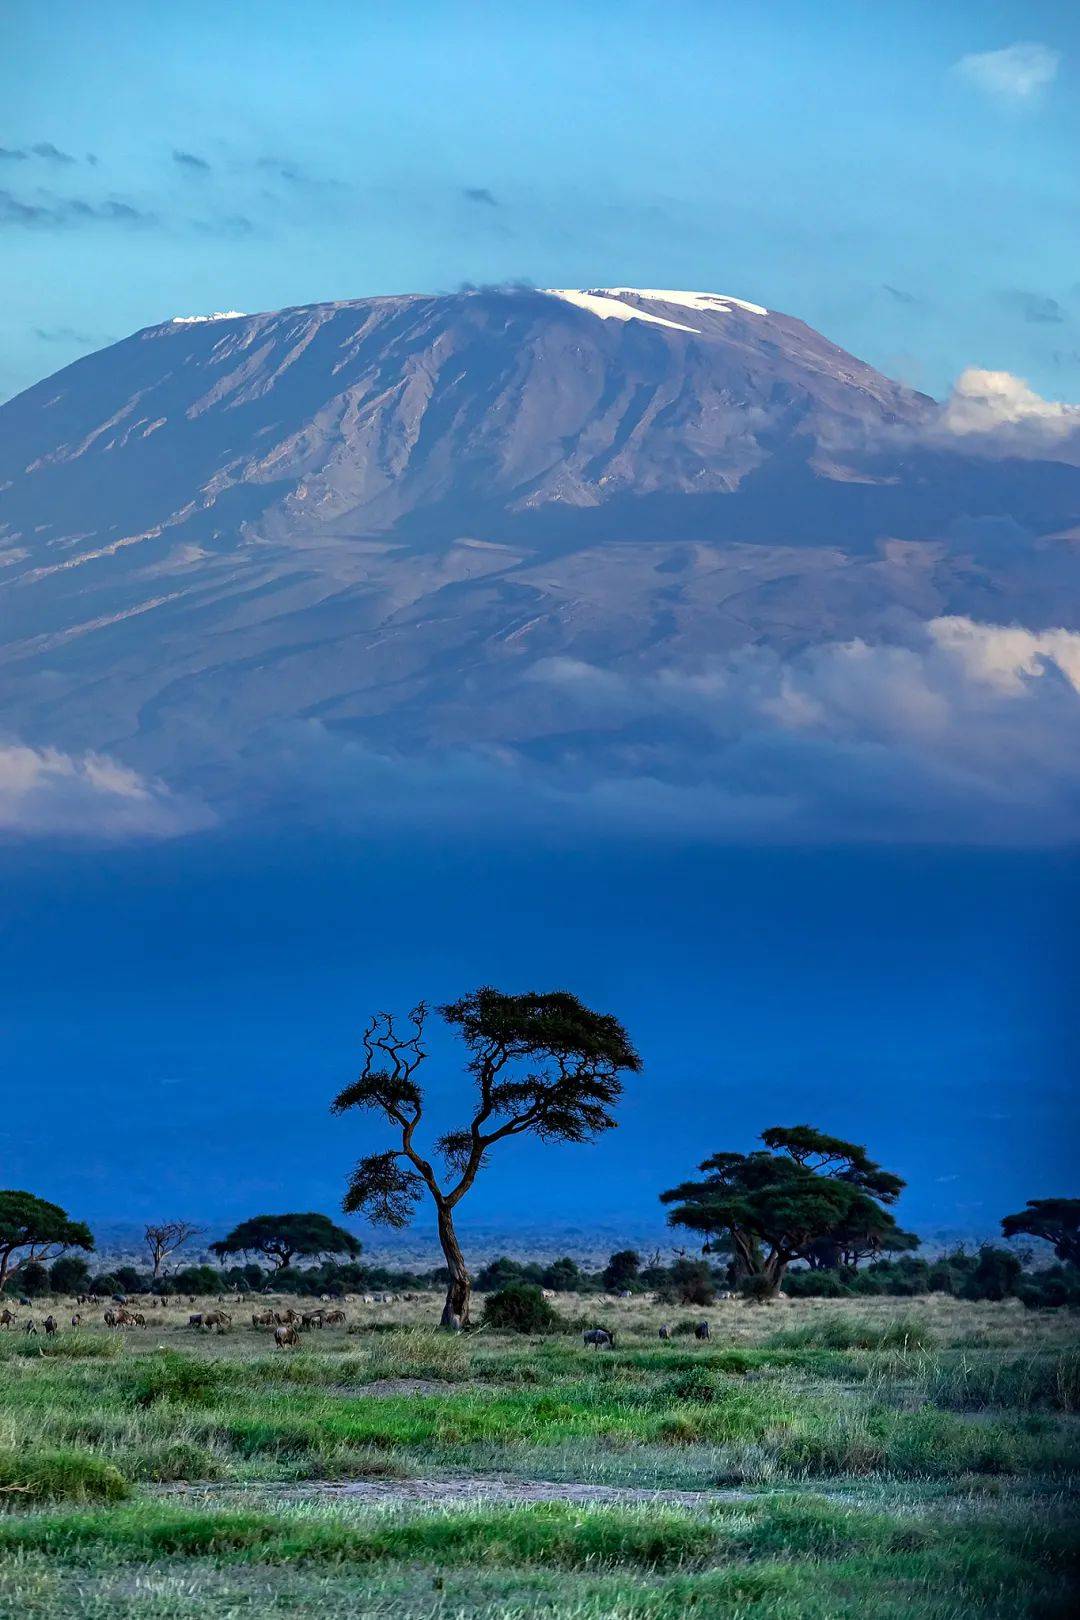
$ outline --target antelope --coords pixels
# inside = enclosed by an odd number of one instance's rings
[[[58,1324],[51,1313],[45,1318],[44,1325],[44,1329],[46,1336],[50,1337],[56,1334],[58,1330]]]
[[[659,1328],[658,1335],[661,1340],[670,1340],[671,1336],[671,1330],[668,1323],[662,1323]]]
[[[583,1342],[585,1346],[593,1345],[594,1350],[604,1347],[615,1349],[615,1338],[614,1333],[602,1328],[596,1328],[583,1332]]]
[[[708,1321],[703,1320],[698,1323],[695,1328],[695,1338],[700,1341],[706,1341],[710,1339],[710,1329]]]
[[[295,1325],[290,1323],[277,1326],[274,1333],[275,1347],[282,1348],[299,1346],[299,1334]]]

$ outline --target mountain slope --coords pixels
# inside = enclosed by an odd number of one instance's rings
[[[554,757],[624,723],[608,712],[568,718],[562,693],[534,677],[562,659],[632,676],[766,647],[785,657],[824,641],[893,639],[940,615],[1074,627],[1079,599],[1074,548],[1055,538],[1080,521],[1080,472],[1068,464],[975,458],[926,439],[934,403],[875,372],[793,318],[712,294],[596,289],[391,297],[241,316],[167,321],[82,360],[0,408],[0,698],[9,731],[35,743],[102,750],[182,780],[229,768],[270,728],[315,721],[381,748],[506,744]]]

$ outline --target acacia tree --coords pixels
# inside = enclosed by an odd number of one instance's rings
[[[1004,1236],[1009,1238],[1021,1235],[1035,1236],[1051,1242],[1058,1260],[1080,1266],[1080,1198],[1050,1198],[1029,1200],[1026,1209],[1006,1216],[1001,1223]]]
[[[439,1240],[450,1276],[442,1317],[443,1326],[469,1325],[471,1279],[454,1227],[454,1211],[475,1182],[491,1148],[503,1140],[530,1134],[546,1142],[586,1142],[616,1124],[611,1112],[622,1094],[622,1073],[639,1071],[642,1063],[616,1018],[593,1012],[567,991],[510,995],[486,986],[438,1009],[442,1017],[459,1033],[469,1055],[466,1066],[476,1088],[469,1124],[444,1134],[434,1145],[444,1167],[440,1173],[416,1144],[426,1099],[416,1075],[427,1056],[424,1035],[427,1007],[422,1002],[409,1014],[408,1029],[399,1028],[394,1015],[382,1011],[371,1018],[363,1037],[365,1059],[362,1074],[333,1100],[333,1113],[364,1107],[381,1115],[394,1132],[395,1146],[360,1158],[351,1177],[342,1206],[349,1213],[364,1212],[372,1222],[401,1229],[410,1222],[418,1200],[427,1192],[435,1206]]]
[[[296,1257],[313,1258],[343,1254],[355,1259],[361,1252],[361,1244],[353,1235],[319,1212],[256,1216],[240,1223],[225,1238],[210,1245],[211,1250],[222,1259],[234,1254],[257,1253],[270,1260],[277,1270],[284,1270]]]
[[[864,1245],[890,1230],[899,1231],[880,1204],[895,1201],[905,1182],[870,1159],[862,1147],[802,1125],[772,1128],[761,1134],[767,1148],[749,1153],[717,1153],[700,1164],[705,1180],[684,1183],[661,1194],[662,1202],[674,1205],[668,1221],[702,1234],[704,1253],[730,1246],[739,1276],[760,1278],[766,1292],[777,1294],[788,1266],[793,1259],[808,1257],[821,1243],[832,1243],[839,1254],[843,1243]]]
[[[159,1276],[165,1259],[203,1230],[192,1223],[180,1220],[172,1220],[145,1225],[144,1241],[149,1251],[152,1264],[152,1275],[156,1280]]]
[[[0,1293],[12,1276],[28,1263],[42,1264],[57,1258],[71,1248],[93,1251],[94,1240],[89,1228],[82,1222],[73,1221],[61,1207],[23,1191],[0,1191]]]

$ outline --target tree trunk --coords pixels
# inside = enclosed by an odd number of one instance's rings
[[[438,1232],[440,1244],[451,1276],[440,1323],[444,1328],[467,1327],[471,1324],[469,1314],[471,1291],[471,1279],[454,1229],[451,1209],[442,1205],[438,1211]]]

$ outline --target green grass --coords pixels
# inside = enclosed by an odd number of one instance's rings
[[[0,1450],[0,1500],[7,1500],[12,1506],[55,1500],[80,1501],[121,1501],[130,1495],[130,1486],[116,1467],[92,1455],[77,1451],[37,1448],[20,1453]]]
[[[10,1592],[37,1590],[61,1608],[65,1586],[46,1572],[62,1570],[81,1613],[135,1613],[135,1599],[153,1592],[190,1593],[193,1605],[149,1612],[191,1614],[208,1586],[250,1600],[288,1594],[289,1612],[464,1616],[538,1614],[576,1620],[583,1615],[672,1619],[685,1613],[736,1617],[908,1616],[919,1620],[969,1614],[1021,1618],[1064,1614],[1075,1595],[1076,1535],[1057,1523],[1034,1530],[1006,1516],[966,1515],[941,1523],[917,1517],[905,1505],[888,1514],[806,1499],[781,1498],[725,1507],[706,1516],[671,1509],[573,1508],[561,1504],[411,1514],[295,1509],[275,1512],[134,1503],[109,1510],[38,1514],[0,1522],[0,1563]],[[96,1586],[104,1607],[90,1609]]]
[[[262,1333],[207,1339],[160,1327],[136,1338],[90,1329],[57,1337],[63,1353],[43,1355],[14,1336],[0,1336],[0,1615],[156,1620],[317,1612],[322,1620],[384,1614],[397,1620],[509,1620],[671,1620],[689,1613],[775,1620],[963,1620],[967,1615],[1019,1620],[1069,1613],[1078,1550],[1064,1527],[1080,1472],[1080,1357],[1056,1319],[1048,1329],[1012,1308],[926,1323],[908,1301],[900,1311],[859,1314],[791,1307],[779,1333],[767,1311],[745,1312],[757,1342],[666,1343],[621,1329],[616,1353],[591,1354],[569,1333],[535,1339],[439,1333],[426,1328],[310,1336],[295,1354],[271,1351]],[[751,1492],[752,1501],[711,1499],[711,1506],[550,1503],[437,1510],[393,1500],[393,1481],[458,1475]],[[314,1495],[316,1481],[375,1480],[390,1506]],[[209,1482],[207,1495],[184,1492],[191,1482]]]

